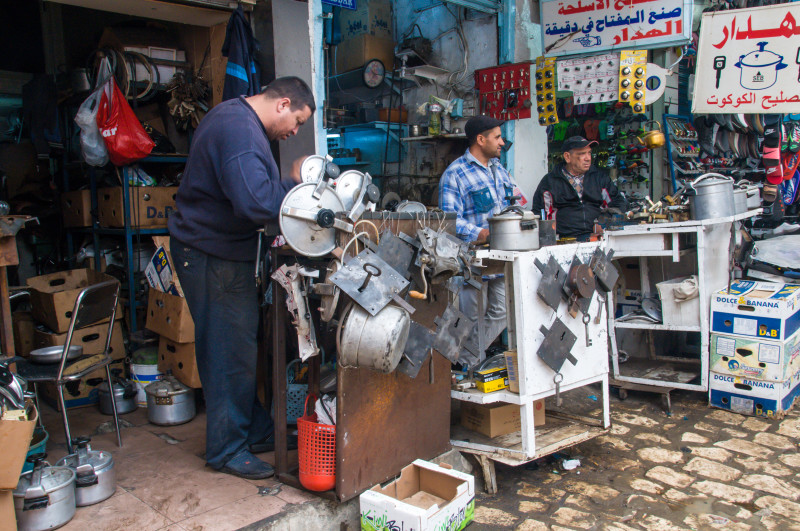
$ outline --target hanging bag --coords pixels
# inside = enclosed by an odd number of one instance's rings
[[[101,95],[97,117],[97,123],[108,151],[109,157],[112,163],[118,166],[126,165],[146,157],[153,149],[154,143],[144,129],[112,77],[105,85]]]
[[[95,89],[80,106],[75,118],[76,123],[80,129],[80,145],[84,160],[90,165],[100,167],[105,165],[109,162],[108,151],[98,126],[97,117],[100,101],[105,83],[111,78],[111,71],[108,60],[104,58],[99,65]]]

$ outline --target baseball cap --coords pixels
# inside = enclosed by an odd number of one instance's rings
[[[574,149],[580,149],[585,147],[595,145],[599,143],[596,141],[590,141],[583,137],[579,136],[574,136],[565,140],[562,145],[561,151],[565,153]]]
[[[470,142],[478,136],[478,135],[503,124],[505,122],[484,114],[470,118],[467,122],[464,127],[465,134]]]

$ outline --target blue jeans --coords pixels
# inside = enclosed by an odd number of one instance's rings
[[[206,403],[207,418],[206,459],[209,466],[219,470],[234,456],[273,432],[273,420],[257,398],[257,337],[259,314],[257,287],[254,278],[255,261],[239,262],[215,257],[173,239],[171,246],[171,254],[195,327],[196,357]]]

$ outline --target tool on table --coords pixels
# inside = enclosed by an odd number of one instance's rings
[[[721,74],[724,69],[726,65],[726,56],[718,56],[714,58],[714,62],[713,67],[716,72],[716,82],[715,86],[718,90],[720,86]],[[800,48],[798,51],[799,58],[800,56]]]

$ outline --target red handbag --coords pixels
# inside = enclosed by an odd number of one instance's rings
[[[155,144],[144,129],[112,77],[104,88],[97,114],[97,123],[107,148],[110,161],[117,166],[126,165],[145,157],[151,152]]]

